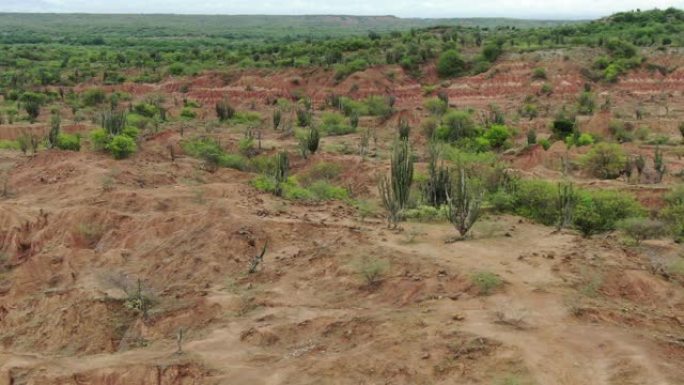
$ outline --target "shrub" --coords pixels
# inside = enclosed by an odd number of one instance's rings
[[[377,286],[380,282],[383,276],[389,271],[390,265],[389,260],[374,258],[368,258],[366,257],[357,262],[357,269],[360,275],[369,287]]]
[[[430,112],[435,115],[441,115],[446,112],[448,107],[447,103],[442,100],[438,98],[432,98],[425,101],[424,105],[426,109]]]
[[[590,134],[586,133],[582,133],[575,141],[575,145],[580,146],[585,146],[590,145],[594,143],[594,137]]]
[[[331,162],[320,162],[311,167],[307,172],[302,175],[301,180],[305,183],[312,183],[313,181],[320,180],[332,181],[338,177],[342,171],[342,167],[340,164]]]
[[[616,223],[616,227],[619,229],[635,241],[636,245],[639,245],[644,240],[657,238],[664,235],[666,233],[665,228],[665,224],[661,221],[653,219],[635,217],[637,218],[627,218]]]
[[[386,98],[381,96],[375,95],[371,95],[364,100],[366,107],[368,115],[373,116],[387,117],[391,115],[393,107],[390,101],[391,97]]]
[[[138,103],[133,107],[133,111],[137,114],[146,117],[151,118],[155,116],[158,112],[158,108],[154,105],[149,103]]]
[[[555,137],[564,140],[567,136],[572,134],[575,130],[575,123],[574,119],[569,118],[560,113],[552,123],[552,131]]]
[[[110,142],[107,146],[107,148],[111,153],[115,159],[123,159],[133,154],[136,150],[136,145],[134,139],[128,136],[121,134],[112,137]]]
[[[539,68],[535,68],[532,73],[532,78],[536,80],[543,80],[547,79],[547,77],[546,70],[543,68],[537,67]]]
[[[542,147],[545,151],[549,149],[551,145],[551,143],[548,139],[544,138],[546,139],[542,139],[538,142],[540,143]]]
[[[222,101],[217,102],[215,106],[216,114],[220,121],[224,121],[233,118],[235,114],[235,109],[231,106],[229,102],[225,100],[220,100]]]
[[[529,218],[546,225],[551,225],[556,224],[558,220],[557,199],[557,187],[551,183],[540,180],[523,180],[518,183],[514,190],[514,202],[513,206],[516,214]]]
[[[57,135],[56,143],[56,147],[63,150],[76,151],[80,151],[80,135],[74,134],[61,133]]]
[[[526,135],[527,137],[527,145],[529,146],[533,145],[537,143],[537,137],[536,130],[532,129],[531,129],[529,130],[528,130]]]
[[[603,179],[614,179],[618,177],[624,169],[626,162],[626,157],[622,149],[618,144],[608,143],[598,143],[583,157],[582,162],[584,169],[595,177]]]
[[[499,149],[503,147],[507,142],[510,137],[512,137],[512,132],[507,126],[503,125],[496,124],[488,128],[485,132],[483,136],[489,143],[492,148]]]
[[[415,208],[405,210],[402,215],[404,219],[417,221],[422,222],[427,222],[442,221],[447,220],[448,215],[446,210],[446,206],[435,207],[428,205],[420,205]]]
[[[636,56],[637,51],[635,46],[621,39],[615,38],[610,38],[606,44],[607,49],[613,57],[619,58],[623,58],[627,59]]]
[[[194,139],[182,142],[181,146],[188,155],[204,160],[204,166],[208,171],[213,172],[219,167],[233,168],[244,171],[247,167],[247,160],[242,156],[238,154],[234,154],[226,153],[215,140],[208,138],[196,138]]]
[[[97,151],[102,151],[106,149],[109,142],[110,138],[108,134],[104,128],[101,128],[90,131],[90,140],[94,150]]]
[[[20,148],[18,141],[2,140],[0,140],[0,149],[19,150]]]
[[[170,75],[177,76],[183,75],[186,71],[186,69],[184,65],[180,63],[173,63],[168,67],[168,71]]]
[[[483,58],[487,60],[489,62],[493,62],[503,53],[502,49],[500,45],[493,43],[495,44],[489,44],[484,47],[482,54]]]
[[[316,200],[344,200],[348,198],[348,194],[347,190],[341,187],[335,186],[323,180],[319,180],[311,184],[308,189],[314,196]]]
[[[465,63],[464,61],[456,50],[447,50],[440,55],[437,62],[437,72],[440,77],[445,78],[457,76],[461,74],[465,71]]]
[[[623,121],[615,120],[610,122],[609,126],[609,130],[611,134],[616,141],[620,143],[631,142],[633,139],[633,134],[628,130],[626,126]]]
[[[614,230],[618,221],[632,217],[640,217],[643,213],[643,207],[638,203],[634,197],[628,194],[616,191],[600,190],[594,191],[585,191],[578,194],[577,204],[574,211],[573,223],[582,234],[586,237],[599,233]]]
[[[323,114],[322,119],[322,123],[321,130],[327,135],[333,136],[344,135],[356,132],[356,128],[351,125],[345,124],[345,120],[343,116],[339,114],[333,113],[328,112]]]
[[[578,100],[578,113],[584,115],[589,115],[593,114],[596,105],[593,94],[585,91],[580,96]]]
[[[472,137],[477,134],[477,129],[469,113],[465,111],[450,111],[444,116],[442,125],[438,128],[437,133],[438,138],[445,141],[454,142],[464,138]]]
[[[101,89],[97,88],[92,88],[85,91],[81,96],[81,100],[83,105],[87,107],[91,107],[96,106],[105,102],[106,96],[105,92]]]
[[[478,272],[472,275],[471,280],[472,284],[478,289],[478,294],[483,295],[490,295],[494,291],[499,288],[503,286],[503,280],[497,275],[493,273],[484,271],[482,272]]]
[[[197,117],[197,112],[193,109],[190,107],[183,107],[180,113],[180,116],[184,118],[191,119],[193,119]]]
[[[672,191],[665,195],[665,202],[666,204],[661,213],[662,217],[666,222],[670,230],[677,241],[684,239],[684,186],[680,185],[673,189]]]

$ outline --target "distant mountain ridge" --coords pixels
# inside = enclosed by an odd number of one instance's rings
[[[148,37],[193,36],[224,36],[230,34],[272,36],[292,35],[347,36],[366,34],[370,31],[381,32],[408,30],[412,28],[423,28],[441,25],[452,25],[489,28],[504,26],[519,28],[550,27],[559,25],[576,24],[582,22],[575,20],[532,20],[509,18],[401,18],[389,15],[369,16],[335,15],[192,15],[162,14],[80,14],[34,13],[0,13],[0,34],[16,34],[26,32],[66,36],[88,33],[95,34],[104,38],[128,35],[133,32],[140,36]]]

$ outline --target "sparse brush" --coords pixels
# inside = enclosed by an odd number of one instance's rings
[[[251,274],[255,273],[261,264],[263,263],[263,259],[267,250],[268,242],[265,242],[265,243],[260,254],[257,254],[251,259],[249,268],[248,273]]]
[[[615,226],[632,239],[633,239],[636,245],[640,245],[643,240],[658,238],[666,234],[666,226],[662,221],[646,218],[640,218],[631,218],[625,219],[617,223]]]
[[[527,130],[527,142],[528,146],[535,145],[537,142],[537,137],[536,130],[532,129],[531,128],[528,132]]]
[[[382,259],[365,257],[358,262],[357,268],[359,273],[368,287],[376,287],[381,281],[383,276],[386,275],[390,268],[390,264],[388,260]]]
[[[493,273],[484,271],[482,272],[478,272],[471,276],[471,280],[472,284],[478,289],[478,294],[483,295],[490,295],[494,291],[502,286],[504,282],[499,276]]]

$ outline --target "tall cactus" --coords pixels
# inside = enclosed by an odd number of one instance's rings
[[[572,223],[574,209],[577,197],[574,189],[574,185],[570,182],[560,182],[558,185],[558,202],[557,200],[558,217],[557,230],[560,230],[568,226]]]
[[[122,133],[126,123],[126,113],[123,111],[106,110],[101,116],[101,125],[111,137]]]
[[[667,170],[663,156],[662,152],[657,145],[655,149],[654,160],[654,167],[657,174],[657,183],[661,182]]]
[[[394,146],[391,163],[391,176],[392,188],[395,198],[399,204],[400,208],[404,209],[409,199],[410,190],[413,180],[413,160],[410,143],[406,140],[402,140],[394,144]]]
[[[447,213],[449,220],[459,233],[462,239],[466,237],[474,224],[480,218],[480,209],[483,197],[483,192],[479,185],[469,176],[463,166],[459,165],[456,172],[455,185],[451,187],[452,193],[447,193]]]
[[[400,139],[403,140],[408,140],[410,133],[411,128],[409,124],[407,119],[402,117],[399,121],[398,128],[398,134]]]
[[[277,154],[276,159],[276,165],[274,173],[275,185],[276,183],[275,191],[275,195],[282,196],[283,191],[282,188],[283,183],[287,180],[289,171],[289,164],[287,152],[284,151]]]
[[[58,138],[60,133],[61,117],[56,113],[51,116],[51,126],[50,130],[48,134],[47,140],[49,148],[53,148],[57,147]]]
[[[447,203],[447,196],[451,191],[451,181],[448,167],[438,165],[439,155],[439,150],[438,145],[434,142],[430,142],[428,149],[428,166],[429,178],[422,188],[423,198],[426,203],[434,207],[438,207],[446,203]]]
[[[378,188],[384,205],[388,212],[388,226],[396,227],[399,218],[399,214],[406,206],[409,199],[410,190],[413,180],[413,160],[411,151],[411,147],[407,139],[395,142],[393,149],[390,168],[390,177],[384,177],[380,180]]]
[[[307,141],[307,148],[309,152],[313,155],[315,154],[319,147],[320,139],[320,135],[319,130],[315,127],[311,127],[308,134]]]

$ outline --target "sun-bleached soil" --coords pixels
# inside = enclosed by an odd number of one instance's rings
[[[456,231],[447,223],[403,223],[398,231],[387,230],[381,215],[362,218],[349,204],[337,201],[311,204],[284,201],[249,186],[254,174],[227,169],[208,174],[198,161],[182,154],[177,126],[144,138],[137,154],[121,162],[87,149],[78,153],[50,150],[27,157],[15,151],[0,150],[0,171],[7,173],[9,196],[0,200],[0,385],[77,384],[397,384],[684,385],[684,284],[653,269],[660,260],[681,257],[681,246],[668,240],[648,241],[639,247],[628,247],[615,233],[584,239],[572,231],[557,231],[517,217],[487,214],[475,228],[473,239],[448,243]],[[374,68],[355,75],[335,86],[323,70],[250,73],[228,80],[209,75],[157,85],[123,85],[123,89],[138,95],[163,91],[172,101],[183,82],[192,82],[188,96],[209,105],[222,97],[261,102],[255,110],[268,111],[262,100],[303,88],[320,102],[331,88],[344,93],[357,82],[357,97],[387,91],[397,95],[397,107],[419,122],[424,98],[421,85],[399,72],[393,82],[386,78],[387,68]],[[684,73],[680,68],[666,77],[636,72],[606,90],[617,110],[632,111],[637,104],[649,112],[644,122],[657,132],[677,137],[676,125],[684,114]],[[454,80],[447,88],[452,105],[485,108],[494,102],[508,111],[518,107],[523,97],[539,88],[528,75],[538,64],[529,58],[508,58],[485,75]],[[358,194],[374,197],[375,174],[387,168],[386,153],[394,122],[388,122],[378,127],[377,157],[368,159],[325,151],[307,160],[293,157],[292,166],[295,173],[323,160],[344,165],[339,181]],[[541,57],[556,91],[545,103],[555,106],[577,95],[583,85],[578,65],[551,51]],[[527,177],[561,178],[554,165],[566,150],[556,145],[546,152],[538,148],[505,155],[513,167]],[[577,184],[631,190],[652,208],[661,204],[662,194],[672,183],[629,185],[623,182],[577,178]],[[365,257],[388,262],[388,270],[376,285],[368,285],[358,271]],[[484,294],[471,278],[480,271],[500,276],[503,286]],[[265,129],[264,148],[295,148],[294,140]],[[519,123],[522,142],[526,126],[546,132],[551,114]],[[268,244],[262,265],[255,274],[247,274],[251,259]],[[227,146],[234,145],[243,134],[225,129],[216,133]],[[586,127],[603,131],[609,118],[596,113]],[[684,166],[674,153],[665,152],[672,176]],[[132,300],[138,293],[151,301],[143,316]],[[322,140],[329,143],[358,140],[358,134]],[[662,55],[653,59],[671,65],[682,57]],[[651,153],[652,146],[631,144],[629,151]],[[20,131],[0,126],[0,137],[11,138]],[[183,133],[188,136],[204,131],[191,125]],[[84,123],[66,129],[79,132],[91,127]],[[174,162],[169,158],[169,145],[180,155]]]

